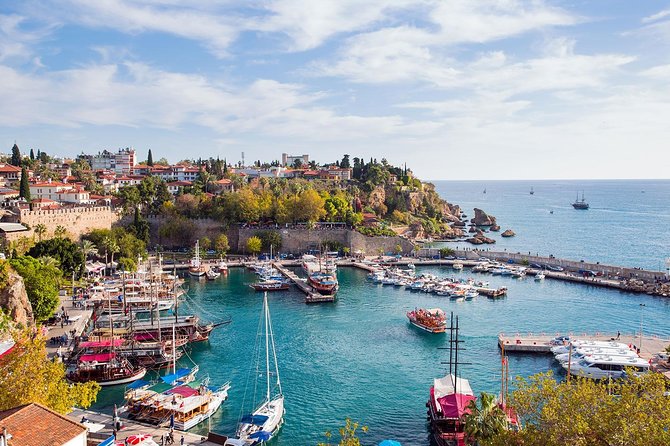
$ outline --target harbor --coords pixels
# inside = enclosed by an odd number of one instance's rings
[[[306,279],[300,277],[295,273],[291,271],[279,262],[273,262],[272,265],[294,285],[305,294],[305,302],[308,303],[335,302],[335,295],[323,295],[314,290],[314,288],[307,284]]]

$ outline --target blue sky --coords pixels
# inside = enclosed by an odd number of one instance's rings
[[[332,161],[346,154],[409,164],[421,178],[436,179],[667,178],[670,161],[670,1],[586,0],[393,0],[236,1],[230,0],[91,0],[0,1],[0,150],[8,152],[15,140],[24,151],[34,148],[62,156],[133,146],[144,159],[148,149],[174,162],[186,158],[217,156],[236,162],[244,151],[247,160],[278,160],[282,152],[307,153],[320,162]]]

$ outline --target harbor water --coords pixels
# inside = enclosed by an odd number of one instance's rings
[[[370,427],[362,437],[363,444],[373,445],[386,438],[393,438],[405,445],[428,446],[425,405],[432,380],[445,374],[448,351],[438,349],[447,346],[447,335],[435,335],[420,331],[407,323],[406,312],[416,307],[439,308],[459,315],[463,345],[461,375],[471,380],[473,391],[497,392],[500,386],[500,355],[497,345],[497,333],[532,333],[636,332],[670,338],[670,300],[547,279],[538,283],[530,277],[522,279],[455,271],[447,267],[418,267],[416,272],[489,281],[492,287],[508,286],[508,297],[495,301],[482,296],[460,303],[443,297],[368,282],[364,271],[342,266],[337,272],[340,285],[337,303],[306,306],[303,294],[294,289],[269,295],[279,367],[286,401],[286,422],[274,445],[314,445],[323,440],[326,429],[335,433],[348,417]],[[480,207],[496,216],[503,228],[511,227],[519,234],[516,238],[499,241],[496,249],[536,252],[579,259],[653,268],[668,255],[670,213],[666,208],[670,190],[669,182],[596,182],[592,183],[528,182],[437,182],[437,190],[449,201],[462,204],[469,218],[473,207]],[[232,267],[228,275],[213,281],[187,279],[188,295],[181,311],[190,311],[214,322],[230,315],[232,324],[215,329],[209,342],[192,346],[180,364],[189,365],[189,359],[200,365],[201,375],[209,375],[212,384],[233,383],[228,399],[210,422],[213,432],[234,433],[238,418],[251,407],[242,408],[246,393],[247,407],[254,392],[255,364],[254,350],[263,297],[247,286],[257,279],[251,271]],[[510,374],[524,376],[549,370],[562,373],[550,356],[516,355],[510,356]],[[122,404],[122,389],[104,389],[94,409],[110,411],[113,404]],[[570,205],[576,191],[584,189],[592,208],[587,211],[574,211]],[[192,431],[206,432],[207,422]],[[536,194],[528,194],[531,184]]]

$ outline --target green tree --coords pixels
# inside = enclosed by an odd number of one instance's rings
[[[342,161],[340,163],[340,167],[343,168],[349,168],[351,167],[350,162],[350,155],[346,154],[343,157]]]
[[[214,247],[217,252],[218,253],[224,257],[229,250],[230,249],[229,242],[228,238],[226,234],[221,234],[215,239],[214,243]]]
[[[508,426],[507,416],[498,404],[494,395],[482,392],[479,399],[470,401],[468,405],[469,412],[466,412],[463,417],[463,421],[465,425],[465,430],[467,438],[470,444],[478,444],[482,445],[486,444],[506,430]]]
[[[13,349],[7,354],[0,357],[0,411],[30,403],[39,403],[62,414],[68,414],[74,406],[87,408],[95,401],[100,388],[99,384],[92,382],[81,384],[67,382],[65,378],[65,364],[48,360],[44,337],[28,329],[20,331],[16,330],[11,333],[16,343]]]
[[[256,237],[260,238],[262,245],[261,247],[264,252],[269,252],[271,245],[273,251],[275,254],[281,249],[282,243],[282,238],[280,233],[276,231],[270,230],[262,230],[255,233]]]
[[[105,248],[106,258],[107,261],[107,255],[111,255],[110,265],[113,267],[114,260],[114,255],[120,251],[119,245],[114,237],[105,237],[102,242],[102,246]]]
[[[12,152],[10,164],[17,167],[21,166],[22,158],[18,145],[15,143],[12,148]]]
[[[314,189],[308,189],[300,194],[297,204],[297,221],[310,222],[315,222],[320,220],[320,218],[324,216],[326,212],[324,208],[325,201]]]
[[[361,444],[357,433],[359,426],[362,433],[367,433],[368,429],[367,426],[360,426],[359,423],[347,418],[344,426],[338,429],[340,439],[338,443],[335,443],[339,446],[360,446]],[[318,446],[334,446],[331,442],[332,434],[329,430],[325,433],[326,439],[326,443],[319,443]]]
[[[246,247],[249,252],[254,255],[258,254],[261,251],[262,247],[262,242],[260,238],[256,236],[251,236],[253,237],[248,238],[246,242]]]
[[[29,300],[33,309],[34,316],[36,321],[43,321],[52,316],[59,303],[59,299],[58,295],[60,280],[62,276],[61,271],[51,262],[43,261],[27,256],[21,256],[10,261],[11,266],[19,273],[24,280],[24,283]]]
[[[445,247],[446,248],[442,248],[439,250],[440,258],[445,258],[451,256],[453,256],[455,253],[454,249]]]
[[[137,264],[136,260],[131,258],[125,257],[120,257],[118,260],[118,268],[123,271],[128,272],[135,272],[137,269]]]
[[[147,165],[150,166],[154,166],[154,163],[151,149],[148,150]]]
[[[597,381],[581,378],[557,382],[550,372],[526,378],[517,378],[517,389],[512,393],[511,404],[523,422],[524,428],[518,432],[504,431],[493,438],[489,444],[495,445],[544,446],[586,446],[665,445],[670,444],[670,400],[667,396],[667,380],[661,373],[636,374],[631,369],[626,380],[611,381],[605,380]]]
[[[200,248],[205,251],[206,251],[210,248],[212,243],[210,238],[206,237],[202,237],[199,241]]]
[[[57,225],[54,231],[54,236],[57,238],[64,238],[67,233],[67,229],[63,226],[61,225]]]
[[[45,234],[46,234],[47,230],[46,225],[40,223],[35,226],[34,231],[38,238],[38,241],[42,241]]]
[[[31,148],[29,153],[30,161],[35,160],[35,157],[33,149]]]
[[[28,251],[27,255],[35,258],[46,257],[52,257],[58,260],[61,269],[64,274],[69,277],[73,272],[80,276],[83,271],[84,256],[79,246],[68,238],[54,238],[53,239],[45,240],[39,242]]]
[[[142,216],[138,207],[136,207],[135,210],[134,219],[132,229],[137,238],[142,241],[146,244],[148,244],[150,239],[150,225],[148,221],[144,218]]]
[[[28,179],[28,174],[25,165],[21,170],[19,196],[23,198],[28,202],[31,202],[31,197],[29,184]]]

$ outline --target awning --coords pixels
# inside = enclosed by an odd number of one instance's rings
[[[180,368],[182,369],[178,369],[175,373],[168,375],[163,376],[161,379],[166,383],[170,384],[178,380],[179,379],[184,377],[191,373],[191,369],[187,368]]]
[[[443,417],[456,419],[469,412],[467,409],[468,403],[476,399],[476,397],[459,393],[447,395],[438,399],[442,411]]]
[[[144,387],[150,384],[149,382],[142,380],[137,380],[126,386],[126,388],[131,389],[136,389]]]
[[[115,353],[101,353],[97,354],[89,354],[80,356],[79,361],[82,362],[91,362],[95,361],[101,363],[109,362],[111,359],[115,358]]]
[[[255,415],[249,414],[244,416],[243,416],[240,422],[244,424],[252,424],[261,426],[262,425],[269,419],[269,417],[264,415]]]
[[[124,343],[124,339],[116,339],[112,340],[92,341],[82,342],[79,345],[80,348],[106,348],[115,347],[115,348],[120,346]]]
[[[259,431],[249,435],[249,438],[256,439],[267,442],[271,437],[271,433],[266,431]]]
[[[177,394],[183,397],[188,397],[198,395],[198,390],[192,388],[188,386],[182,385],[183,386],[178,386],[173,388],[166,392],[168,394]]]

